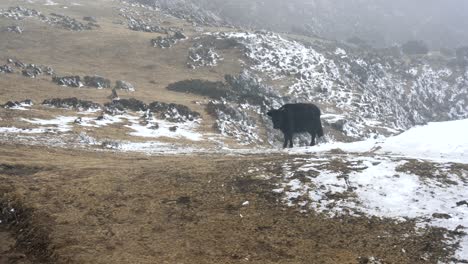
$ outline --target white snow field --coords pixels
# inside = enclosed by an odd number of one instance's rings
[[[283,164],[283,172],[281,182],[275,192],[284,193],[284,202],[289,205],[327,213],[331,217],[344,214],[384,217],[404,221],[408,218],[417,220],[418,227],[433,226],[459,232],[468,232],[468,171],[464,167],[458,168],[454,162],[468,164],[468,119],[448,122],[431,123],[413,128],[399,135],[385,139],[350,143],[332,143],[306,149],[302,148],[288,151],[296,154],[318,152],[316,157],[295,158]],[[468,261],[468,236],[463,235],[450,242],[457,246],[454,263]],[[349,172],[341,170],[336,171],[331,167],[323,166],[335,159],[349,167]],[[320,153],[340,148],[344,154],[320,154]],[[297,178],[297,173],[303,173],[308,180],[303,182]],[[419,175],[416,170],[423,170],[427,175]],[[412,165],[416,169],[412,169],[404,165]],[[352,152],[360,155],[351,155]]]

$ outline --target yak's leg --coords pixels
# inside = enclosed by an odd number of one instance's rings
[[[314,146],[315,144],[315,139],[316,135],[315,132],[309,132],[311,136],[311,141],[310,146]]]
[[[291,133],[290,132],[289,137],[288,139],[290,143],[289,146],[291,148],[293,148],[293,133]]]
[[[286,148],[288,144],[289,136],[289,134],[288,133],[284,133],[284,141],[283,148]]]

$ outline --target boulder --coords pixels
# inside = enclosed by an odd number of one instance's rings
[[[2,106],[3,108],[12,109],[10,108],[25,107],[29,107],[33,105],[33,103],[31,99],[27,99],[19,102],[17,101],[9,101],[3,105]]]
[[[134,98],[129,98],[131,99],[125,99],[115,100],[110,103],[106,103],[105,106],[107,111],[113,113],[124,112],[128,110],[135,111],[146,111],[147,109],[147,105],[143,102]]]
[[[115,89],[117,89],[129,91],[135,91],[135,89],[133,85],[125,81],[120,80],[119,79],[116,83]]]
[[[86,76],[83,78],[84,82],[84,85],[90,87],[95,87],[100,89],[103,88],[110,88],[111,86],[111,81],[108,79],[104,78],[100,76],[94,75],[96,76]]]
[[[180,123],[188,121],[192,121],[196,119],[200,118],[201,115],[197,112],[193,111],[188,107],[184,105],[169,103],[159,102],[155,101],[148,105],[148,110],[156,114],[159,119],[163,119],[167,120],[171,122],[178,122]]]

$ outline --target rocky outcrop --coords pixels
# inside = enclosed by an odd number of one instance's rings
[[[10,109],[24,109],[25,107],[29,107],[33,105],[33,103],[31,99],[25,99],[27,100],[19,101],[9,101],[3,105],[2,106],[3,108]]]
[[[82,111],[85,110],[93,110],[102,109],[101,105],[100,104],[89,101],[77,99],[76,97],[71,97],[73,98],[58,98],[48,99],[44,100],[42,104],[47,106],[60,108],[75,109]]]
[[[83,79],[83,83],[85,86],[99,88],[97,89],[107,88],[111,88],[111,82],[110,80],[100,76],[96,75],[92,76],[85,76]]]
[[[25,66],[22,71],[22,75],[31,78],[35,78],[43,74],[49,75],[53,75],[54,74],[54,70],[51,67],[47,66],[31,64],[29,64]]]
[[[153,102],[148,105],[142,101],[132,98],[126,99],[115,100],[109,103],[105,103],[106,111],[113,114],[122,113],[128,111],[141,112],[145,112],[144,117],[146,119],[154,117],[171,122],[175,122],[180,123],[194,120],[199,119],[201,115],[197,112],[193,111],[188,107],[183,105],[171,103],[157,102],[158,101]]]
[[[41,75],[53,75],[54,71],[51,67],[43,65],[31,64],[26,64],[18,60],[13,59],[9,58],[6,65],[0,66],[0,73],[14,73],[16,68],[20,70],[23,76],[31,78],[36,78]]]
[[[134,98],[129,98],[131,99],[125,99],[115,100],[109,103],[105,103],[106,111],[113,114],[129,111],[128,110],[137,112],[140,111],[146,111],[147,109],[147,104],[141,101]]]
[[[200,113],[193,111],[188,107],[180,104],[157,102],[157,101],[148,105],[148,110],[155,114],[159,119],[163,119],[167,120],[171,122],[179,122],[179,123],[188,121],[192,121],[196,119],[200,118]]]
[[[54,76],[52,79],[53,82],[57,84],[62,86],[73,87],[78,88],[83,86],[83,84],[81,81],[81,80],[80,76],[66,76],[62,77]]]
[[[62,77],[54,76],[52,79],[53,82],[59,85],[70,87],[81,87],[85,86],[88,87],[92,87],[100,89],[105,88],[111,88],[111,82],[110,80],[100,76],[96,75],[92,76],[85,76],[82,78],[79,76],[66,76]]]
[[[0,73],[14,73],[14,69],[9,65],[2,65],[4,66],[0,66]]]

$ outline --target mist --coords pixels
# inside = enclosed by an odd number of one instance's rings
[[[138,0],[142,2],[162,3],[180,7],[187,4],[211,11],[220,18],[233,25],[250,29],[262,29],[315,36],[342,41],[351,38],[358,38],[375,47],[387,47],[400,44],[412,40],[421,40],[427,43],[431,49],[448,48],[454,48],[468,45],[468,2],[463,0],[448,0],[444,1],[434,0],[390,0],[293,0],[289,1],[277,0],[240,0],[236,1],[210,0]]]

